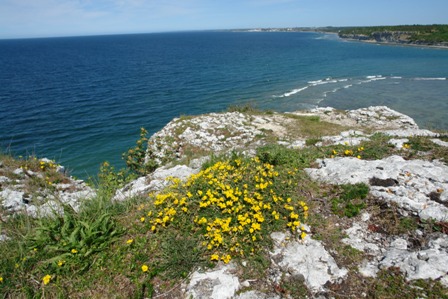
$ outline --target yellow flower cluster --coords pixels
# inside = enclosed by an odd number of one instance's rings
[[[152,232],[156,232],[170,224],[176,225],[176,221],[181,218],[192,220],[195,230],[200,232],[202,236],[202,244],[210,253],[210,260],[228,262],[236,255],[244,256],[258,249],[256,241],[266,238],[268,234],[267,228],[269,224],[281,221],[295,233],[299,232],[302,239],[306,235],[300,221],[308,217],[308,208],[304,202],[286,198],[280,193],[284,190],[280,185],[285,182],[279,179],[279,173],[275,170],[273,165],[263,163],[257,158],[251,159],[236,159],[229,161],[221,161],[191,177],[183,185],[179,180],[170,179],[173,184],[165,192],[155,195],[153,209],[146,214]],[[251,250],[247,250],[248,244]]]
[[[359,159],[363,158],[362,157],[361,155],[364,150],[364,147],[361,146],[356,149],[358,150],[346,149],[341,152],[339,152],[333,149],[331,152],[330,158],[334,158],[336,156],[343,156],[352,157],[350,156],[356,157]],[[348,143],[344,144],[347,145],[348,145]]]
[[[40,161],[39,164],[40,169],[44,171],[48,169],[56,169],[56,168],[58,165],[53,161],[48,162],[44,161]]]

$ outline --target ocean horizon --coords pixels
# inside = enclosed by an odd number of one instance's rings
[[[35,155],[52,159],[67,167],[73,175],[84,179],[97,174],[101,163],[106,160],[117,168],[125,166],[120,155],[135,144],[141,127],[145,127],[151,135],[159,130],[175,117],[225,111],[230,106],[250,103],[259,108],[282,112],[329,106],[339,109],[353,109],[370,106],[384,105],[410,116],[423,128],[448,130],[448,50],[419,47],[394,46],[345,41],[332,34],[309,32],[240,32],[200,31],[140,34],[0,40],[0,149],[18,156]]]

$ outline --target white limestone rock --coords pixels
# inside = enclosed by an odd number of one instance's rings
[[[189,147],[195,147],[206,151],[221,152],[239,148],[245,148],[250,143],[254,142],[256,136],[264,133],[260,130],[266,126],[273,128],[280,125],[275,125],[259,118],[237,112],[229,112],[227,113],[214,113],[183,119],[174,119],[158,132],[151,137],[148,145],[148,149],[152,154],[154,159],[160,164],[165,158],[175,158],[179,159],[183,157],[184,148]],[[257,123],[251,123],[256,119]]]
[[[334,184],[349,184],[364,183],[369,184],[370,180],[374,178],[385,180],[390,178],[398,183],[391,187],[375,186],[371,186],[370,193],[374,196],[380,199],[397,203],[399,207],[408,211],[424,219],[432,218],[439,221],[443,221],[448,219],[448,208],[444,205],[431,199],[429,195],[437,190],[448,190],[448,167],[442,163],[437,161],[410,160],[408,161],[399,156],[391,156],[381,160],[369,161],[348,157],[331,159],[317,160],[320,168],[316,169],[306,169],[307,173],[314,179]]]
[[[322,137],[322,141],[317,143],[316,145],[318,146],[329,145],[349,145],[351,146],[358,145],[363,141],[369,140],[369,138],[362,132],[361,131],[349,130],[350,131],[345,131],[340,133],[340,135],[334,136],[326,136]]]
[[[442,284],[448,287],[448,235],[441,235],[441,236],[430,241],[426,249],[415,251],[410,251],[405,248],[406,240],[398,239],[393,242],[384,255],[378,257],[374,260],[367,263],[366,267],[372,269],[386,269],[390,267],[398,267],[407,280],[427,279],[440,280]],[[372,273],[364,272],[368,275],[373,273],[374,271]]]
[[[351,227],[345,230],[348,237],[341,240],[344,243],[356,249],[370,254],[377,255],[381,253],[381,247],[376,243],[379,243],[378,240],[381,240],[381,235],[377,233],[368,233],[368,225],[364,222],[359,223],[355,222]]]
[[[379,131],[389,136],[400,137],[404,138],[405,137],[414,137],[418,136],[425,137],[439,137],[440,134],[427,130],[423,129],[413,128],[415,129],[405,129],[391,130],[387,130]]]
[[[386,128],[391,130],[396,129],[418,129],[418,126],[412,118],[408,116],[393,110],[385,106],[371,106],[373,107],[362,108],[354,110],[349,110],[341,111],[330,107],[322,108],[317,108],[306,111],[293,112],[293,114],[300,115],[314,115],[318,116],[325,121],[351,127],[359,126],[374,129],[383,130]]]
[[[9,183],[11,181],[8,177],[2,176],[0,176],[0,184],[5,183]]]
[[[170,168],[164,167],[156,169],[153,173],[148,176],[139,178],[126,185],[126,186],[116,191],[115,195],[113,200],[118,201],[122,201],[135,196],[140,195],[146,194],[150,192],[156,192],[161,190],[169,185],[171,183],[166,179],[170,177],[178,178],[184,181],[193,174],[197,173],[200,169],[194,169],[184,165],[178,165]]]
[[[273,251],[270,253],[272,262],[278,270],[278,274],[275,280],[280,280],[283,273],[303,277],[304,282],[309,289],[314,292],[324,291],[324,285],[328,282],[335,282],[345,277],[348,272],[346,268],[339,268],[332,256],[328,253],[319,241],[312,239],[308,236],[303,240],[299,241],[295,240],[287,240],[287,234],[278,232],[271,235],[275,245]]]
[[[236,266],[232,263],[226,264],[220,263],[215,269],[203,272],[196,271],[192,274],[186,290],[186,294],[185,299],[190,298],[197,299],[201,298],[220,299],[225,299],[232,298],[240,287],[240,283],[238,277],[233,274]]]
[[[0,192],[0,200],[2,200],[2,205],[4,209],[15,211],[21,210],[21,209],[25,204],[23,200],[24,195],[24,191],[20,191],[12,190],[7,188],[1,191]]]
[[[348,237],[342,240],[342,242],[364,252],[369,254],[370,258],[366,260],[358,267],[360,274],[366,277],[376,277],[378,271],[392,267],[398,267],[407,280],[426,279],[435,279],[440,280],[443,285],[448,286],[448,254],[448,236],[444,234],[435,234],[429,237],[430,241],[422,248],[416,249],[409,248],[409,242],[405,236],[390,236],[370,231],[367,227],[367,223],[354,222],[352,227],[346,230]]]
[[[237,295],[234,299],[280,299],[282,298],[278,295],[272,294],[266,294],[259,291],[246,291],[248,292],[244,292]]]
[[[436,144],[444,147],[448,147],[448,142],[443,141],[439,139],[435,139],[437,138],[434,139],[430,139],[432,142]]]

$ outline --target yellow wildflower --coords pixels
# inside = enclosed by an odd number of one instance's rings
[[[79,252],[77,251],[79,250],[73,249],[72,248],[71,253],[75,254]]]
[[[145,217],[141,217],[140,220],[142,222],[146,221],[145,220]]]
[[[225,255],[227,256],[222,256],[221,259],[223,262],[227,264],[231,260],[231,256],[229,255]]]
[[[212,260],[214,260],[218,261],[219,259],[219,255],[217,254],[213,254],[212,256],[211,254],[210,260],[214,261]]]
[[[132,244],[133,243],[133,239],[129,239],[125,242],[128,244]]]
[[[149,268],[148,267],[148,266],[144,264],[144,265],[141,266],[141,270],[144,272],[147,272]]]
[[[3,283],[3,277],[0,276],[0,283]]]
[[[47,285],[51,280],[51,275],[47,275],[49,274],[45,275],[42,279],[44,285]]]
[[[60,260],[58,262],[58,266],[61,267],[65,262],[66,261]]]

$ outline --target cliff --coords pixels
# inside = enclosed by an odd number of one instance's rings
[[[440,47],[448,47],[448,30],[446,25],[409,25],[407,26],[393,26],[371,27],[362,27],[344,28],[340,29],[338,33],[340,38],[368,42],[393,44],[414,45]]]
[[[0,165],[1,236],[0,248],[4,254],[0,268],[0,289],[5,298],[19,297],[25,293],[58,297],[231,298],[394,298],[398,292],[406,298],[446,298],[448,294],[448,146],[446,135],[419,128],[412,118],[382,106],[347,111],[325,108],[283,113],[246,110],[176,118],[147,140],[146,163],[158,166],[150,173],[126,178],[123,172],[114,172],[110,165],[103,165],[99,185],[95,190],[65,175],[58,165],[48,160],[15,161],[5,160]],[[43,219],[26,220],[37,225],[36,231],[30,228],[25,237],[18,233],[23,213]]]

